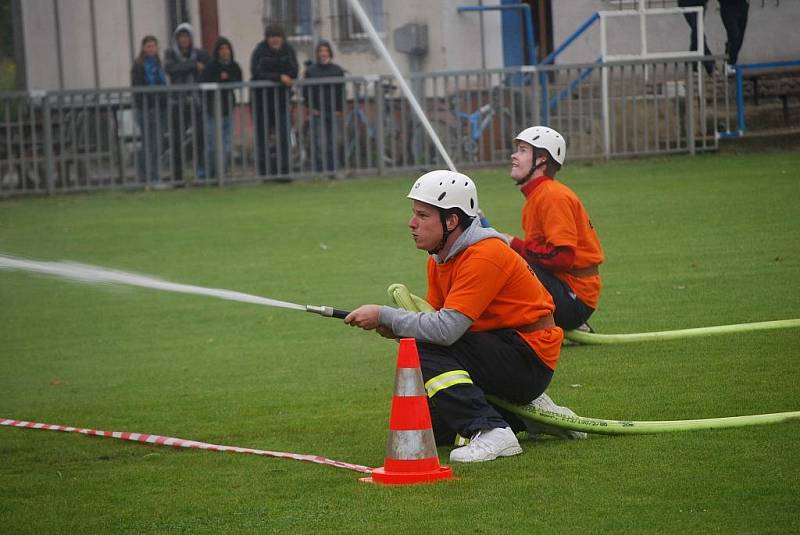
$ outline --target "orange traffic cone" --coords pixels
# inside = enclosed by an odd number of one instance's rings
[[[371,476],[360,481],[402,485],[452,478],[452,469],[439,464],[428,405],[420,368],[420,364],[415,340],[411,338],[400,339],[395,385],[384,466],[373,471]]]

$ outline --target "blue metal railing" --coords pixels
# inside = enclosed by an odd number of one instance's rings
[[[791,61],[771,62],[767,63],[739,64],[735,64],[736,95],[737,115],[738,129],[735,131],[718,132],[719,138],[734,138],[741,137],[745,131],[744,95],[743,88],[744,71],[772,68],[800,66],[800,60],[793,60]]]
[[[547,75],[544,71],[539,73],[539,81],[541,89],[541,104],[542,124],[549,125],[549,116],[550,110],[566,97],[583,81],[590,75],[594,68],[590,67],[583,70],[577,80],[571,82],[568,89],[562,90],[557,97],[551,100],[549,96],[547,81]],[[597,11],[583,23],[559,46],[538,64],[543,65],[552,64],[559,55],[596,22],[601,19],[599,13]],[[603,60],[602,56],[597,59],[596,63],[601,64]]]
[[[540,64],[550,64],[554,62],[555,58],[559,55],[574,41],[600,19],[600,13],[596,12],[591,16],[579,27],[558,47],[540,62]]]
[[[553,109],[561,101],[567,99],[578,86],[581,83],[587,78],[588,78],[593,71],[595,67],[587,67],[582,69],[578,78],[572,81],[567,88],[561,90],[558,95],[550,100],[549,105],[549,109]],[[602,56],[598,56],[595,63],[599,65],[603,62]]]

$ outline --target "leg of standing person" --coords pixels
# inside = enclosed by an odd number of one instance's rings
[[[290,147],[291,143],[290,134],[290,114],[288,106],[288,99],[279,99],[287,104],[279,107],[278,111],[276,135],[279,139],[277,142],[278,154],[278,161],[277,172],[280,174],[288,174],[290,167]]]
[[[160,178],[159,160],[160,150],[159,152],[161,128],[158,111],[154,109],[136,111],[136,121],[139,128],[141,139],[140,147],[137,153],[137,175],[140,181],[152,183],[159,182]]]
[[[693,13],[684,13],[684,17],[690,29],[690,43],[689,50],[694,52],[698,50],[697,44],[698,32],[697,14]],[[704,17],[706,8],[707,0],[679,0],[678,7],[702,7],[702,16]],[[702,35],[704,56],[710,56],[711,52],[708,46],[705,35]],[[709,75],[713,74],[714,65],[712,61],[706,61],[703,65]],[[692,66],[696,71],[696,63]]]
[[[720,15],[727,34],[726,52],[727,60],[729,65],[736,65],[738,61],[738,57],[743,41],[748,18],[749,4],[748,0],[720,0]]]
[[[149,153],[151,162],[150,165],[150,172],[151,182],[157,183],[161,181],[161,175],[160,160],[163,136],[166,126],[166,111],[159,107],[152,110],[152,118],[151,122],[152,128],[152,133],[150,140],[151,147]]]
[[[530,264],[540,282],[544,285],[552,297],[556,307],[554,314],[555,322],[558,326],[565,330],[572,330],[577,328],[584,324],[589,318],[594,310],[583,303],[568,286],[551,272],[536,264]]]
[[[174,181],[181,181],[183,178],[183,157],[182,150],[183,128],[185,123],[182,111],[181,94],[174,94],[173,98],[170,102],[170,124],[169,151],[171,155],[170,163],[172,170],[172,177]]]
[[[255,89],[253,93],[254,107],[253,105],[255,135],[254,136],[255,148],[256,168],[258,175],[262,177],[266,175],[267,165],[267,152],[266,148],[268,133],[268,124],[266,112],[266,91],[263,89]]]
[[[283,142],[279,135],[279,129],[282,104],[279,99],[277,89],[271,87],[265,89],[266,99],[265,97],[266,131],[266,175],[273,175],[279,172],[278,169],[279,152]]]
[[[322,123],[322,115],[312,114],[310,118],[310,128],[312,139],[311,148],[311,152],[314,172],[321,173],[323,169],[323,156],[322,156],[324,149],[322,142],[322,132],[323,128]]]
[[[138,180],[142,182],[147,182],[148,177],[147,170],[147,163],[149,160],[149,135],[145,113],[145,111],[137,108],[134,114],[140,138],[140,141],[137,146],[136,155],[136,172]]]
[[[205,161],[205,148],[206,140],[205,131],[206,131],[204,118],[206,114],[200,101],[201,95],[195,94],[191,102],[191,111],[194,149],[193,152],[195,159],[194,166],[198,175],[200,167],[204,165]]]
[[[329,111],[324,115],[324,128],[325,132],[324,141],[325,145],[324,149],[325,161],[325,170],[329,173],[334,173],[336,168],[334,160],[335,155],[334,128],[335,117],[333,113]]]
[[[210,179],[216,177],[216,160],[215,156],[216,152],[216,123],[213,114],[207,114],[205,122],[205,145],[204,158],[200,160],[198,167],[198,178],[202,180],[208,178]]]
[[[338,176],[341,161],[340,152],[340,146],[342,118],[334,113],[332,117],[332,126],[331,130],[332,134],[331,139],[332,169],[333,173]]]
[[[223,115],[222,122],[222,135],[223,143],[224,165],[222,172],[223,174],[227,174],[230,168],[230,164],[232,153],[232,136],[233,120],[232,115],[230,113]]]

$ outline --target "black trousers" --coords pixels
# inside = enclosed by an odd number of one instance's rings
[[[573,330],[580,326],[588,320],[594,310],[583,303],[576,295],[569,286],[559,279],[550,271],[542,267],[532,263],[530,265],[537,277],[549,292],[554,301],[556,307],[554,315],[555,324],[565,330]]]
[[[728,64],[735,65],[738,61],[738,55],[743,42],[746,27],[748,18],[749,4],[748,0],[720,0],[720,15],[727,34],[726,54],[728,58]]]
[[[183,175],[185,156],[190,159],[194,158],[195,165],[203,161],[205,140],[204,123],[199,105],[193,100],[192,95],[179,95],[179,100],[172,103],[170,122],[170,145],[172,157],[171,161],[173,181],[183,181]],[[187,132],[189,136],[187,140]]]
[[[254,104],[253,109],[254,114],[256,163],[259,176],[266,176],[274,174],[288,174],[289,170],[290,146],[291,141],[290,135],[289,94],[287,90],[280,88],[258,88],[253,91]],[[274,134],[273,139],[270,139],[270,134]]]
[[[510,426],[516,432],[524,429],[524,423],[515,416],[491,405],[486,400],[484,394],[489,394],[520,404],[528,403],[543,393],[551,381],[553,373],[537,356],[527,343],[512,329],[478,332],[468,332],[450,346],[442,346],[418,341],[421,369],[427,390],[434,434],[438,445],[453,445],[456,434],[469,438],[479,431]],[[448,372],[454,372],[457,378],[462,371],[468,373],[471,383],[460,383],[447,386]],[[439,389],[433,390],[438,378]]]
[[[697,15],[693,13],[690,14],[684,13],[684,16],[690,28],[690,51],[697,51],[697,32],[698,26],[697,19]],[[707,0],[678,0],[678,7],[694,7],[699,6],[703,8],[702,14],[705,15]],[[714,65],[712,61],[706,61],[703,66],[710,76],[713,72]],[[706,36],[703,35],[704,56],[710,56],[711,52],[707,44]],[[696,68],[696,63],[693,67]]]

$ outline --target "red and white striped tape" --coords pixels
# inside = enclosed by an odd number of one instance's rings
[[[11,427],[75,433],[92,436],[97,436],[157,445],[170,446],[178,448],[190,448],[221,452],[243,453],[269,457],[284,458],[336,467],[351,470],[362,473],[371,473],[374,469],[369,467],[330,459],[321,456],[283,452],[279,452],[213,444],[178,438],[140,433],[120,432],[113,432],[67,426],[0,418],[0,425]]]

